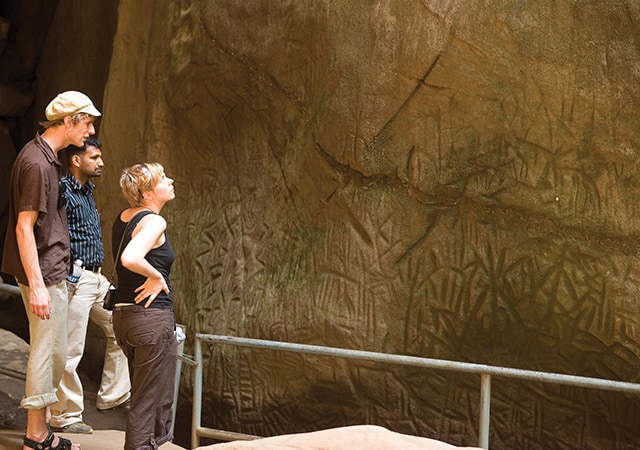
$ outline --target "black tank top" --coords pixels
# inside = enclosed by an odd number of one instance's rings
[[[175,254],[165,233],[165,241],[160,247],[151,249],[145,256],[146,260],[157,270],[161,273],[170,291],[168,295],[161,291],[149,307],[154,308],[173,308],[172,290],[169,277],[172,264],[175,259]],[[116,303],[135,303],[133,298],[137,295],[134,291],[146,281],[146,277],[124,268],[119,259],[116,263],[117,283]],[[140,211],[127,224],[121,220],[119,213],[112,227],[112,255],[116,256],[122,239],[122,251],[131,240],[133,231],[140,220],[148,214],[154,214],[150,211]],[[127,234],[123,237],[125,230]]]

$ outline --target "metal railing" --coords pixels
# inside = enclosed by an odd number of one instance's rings
[[[487,365],[411,356],[364,351],[257,339],[196,333],[194,360],[182,353],[184,343],[180,345],[178,353],[179,359],[176,375],[176,387],[174,395],[174,424],[182,361],[194,367],[191,443],[193,448],[199,446],[200,437],[205,437],[223,440],[247,440],[260,438],[256,436],[208,428],[201,426],[202,401],[202,382],[203,374],[202,341],[206,342],[309,354],[392,364],[413,366],[441,370],[479,374],[480,382],[479,447],[488,449],[491,389],[491,376],[534,381],[640,395],[640,384],[595,378],[518,369]],[[0,290],[6,294],[21,295],[18,287],[0,282]],[[24,374],[5,373],[16,378],[24,379]]]
[[[428,358],[311,345],[247,338],[196,333],[195,345],[193,391],[191,444],[192,448],[199,447],[201,437],[205,437],[228,441],[256,439],[260,436],[249,435],[201,427],[203,362],[202,349],[202,341],[206,342],[246,347],[284,351],[392,364],[414,366],[433,369],[480,374],[479,448],[489,449],[489,429],[491,386],[491,377],[493,376],[596,389],[640,395],[640,384],[602,379],[536,371],[516,369],[496,366]]]
[[[0,295],[0,299],[6,296],[8,298],[12,295],[20,296],[21,295],[19,287],[17,286],[2,282],[0,282],[0,294],[4,295]]]

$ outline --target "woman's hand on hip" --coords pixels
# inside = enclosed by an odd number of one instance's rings
[[[151,277],[147,278],[144,284],[138,287],[135,291],[137,294],[134,300],[137,305],[145,301],[144,307],[148,308],[158,295],[162,292],[169,294],[169,289],[163,277]]]

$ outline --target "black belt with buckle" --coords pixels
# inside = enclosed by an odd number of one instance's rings
[[[101,268],[101,266],[95,265],[91,266],[85,266],[84,269],[90,271],[97,273],[100,272]]]

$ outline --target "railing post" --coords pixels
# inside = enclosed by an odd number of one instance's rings
[[[181,376],[182,361],[180,356],[183,355],[185,343],[183,339],[177,346],[177,354],[176,371],[174,383],[174,392],[172,414],[172,420],[170,429],[170,433],[173,435],[175,427],[175,422],[176,418],[179,395]],[[176,324],[176,327],[181,329],[184,334],[186,334],[186,327],[180,324]]]
[[[194,449],[198,447],[200,443],[198,431],[201,425],[202,402],[201,398],[202,390],[203,364],[202,349],[201,340],[197,332],[195,338],[195,353],[194,357],[195,361],[194,377],[193,381],[192,406],[192,418],[191,441],[191,448]]]
[[[485,449],[489,449],[489,433],[490,411],[491,389],[491,375],[485,373],[481,373],[481,388],[480,409],[479,432],[479,447]]]

